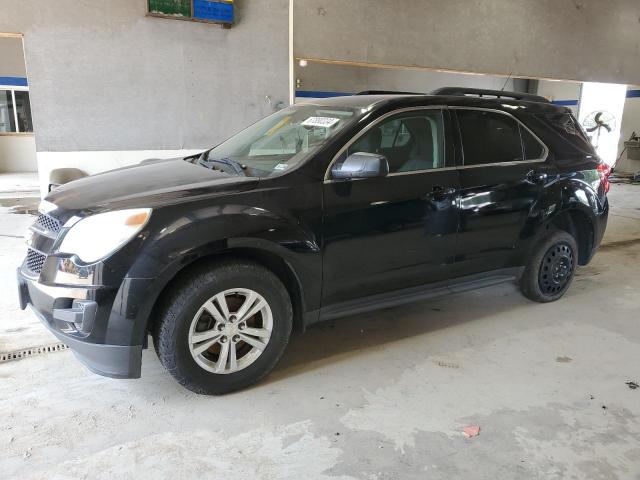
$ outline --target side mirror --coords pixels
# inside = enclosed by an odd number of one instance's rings
[[[342,162],[335,163],[331,170],[332,178],[337,179],[347,179],[362,178],[383,177],[389,173],[389,167],[388,162],[385,156],[377,154],[359,152],[350,155]]]

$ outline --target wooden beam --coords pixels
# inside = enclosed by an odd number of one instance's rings
[[[10,33],[0,32],[0,38],[17,38],[21,39],[23,38],[23,34],[19,33]]]

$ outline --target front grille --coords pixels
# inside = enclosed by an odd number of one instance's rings
[[[47,256],[39,252],[30,248],[28,250],[26,261],[26,266],[29,271],[38,274],[42,271],[43,266]]]
[[[35,228],[45,229],[43,230],[52,232],[56,234],[60,231],[61,227],[60,222],[56,219],[46,214],[40,214],[37,218],[34,224]]]

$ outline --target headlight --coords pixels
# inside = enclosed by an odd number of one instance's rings
[[[58,248],[58,252],[77,255],[83,261],[87,263],[93,263],[107,256],[125,244],[145,226],[150,217],[152,210],[148,208],[119,210],[89,216],[76,222],[66,234]]]

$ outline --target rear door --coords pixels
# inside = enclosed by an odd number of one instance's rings
[[[460,178],[460,190],[458,202],[460,211],[460,225],[457,240],[456,261],[452,271],[455,277],[515,266],[519,261],[518,248],[527,232],[525,226],[530,215],[534,214],[536,204],[542,196],[552,174],[553,167],[547,163],[548,149],[529,129],[511,115],[503,111],[475,108],[453,108],[452,112],[457,120],[463,161],[458,167]]]
[[[338,156],[337,161],[352,153],[361,152],[385,154],[390,166],[390,173],[385,177],[348,180],[326,180],[323,189],[324,208],[323,231],[323,307],[353,300],[363,297],[430,283],[446,284],[453,259],[457,221],[455,198],[458,182],[458,175],[452,163],[452,144],[449,140],[451,130],[449,112],[441,109],[412,108],[401,112],[389,114],[371,124]]]

